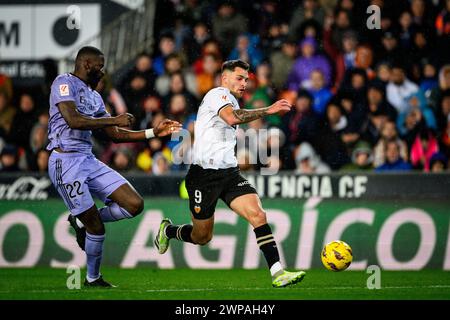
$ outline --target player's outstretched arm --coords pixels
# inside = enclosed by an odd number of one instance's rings
[[[231,105],[226,106],[220,110],[219,115],[227,124],[232,125],[247,123],[263,117],[267,115],[279,113],[282,114],[289,111],[292,107],[288,101],[284,99],[277,101],[269,107],[256,109],[242,109],[234,110]]]
[[[112,141],[116,143],[127,142],[136,142],[145,140],[154,137],[161,137],[166,136],[181,130],[182,126],[179,122],[168,119],[162,121],[152,129],[141,130],[137,131],[121,128],[116,126],[103,128],[104,130]]]
[[[134,120],[133,115],[127,113],[119,115],[115,117],[94,118],[85,116],[77,111],[75,103],[72,101],[64,101],[57,104],[61,114],[71,129],[88,130],[99,129],[112,126],[128,126],[132,124]]]

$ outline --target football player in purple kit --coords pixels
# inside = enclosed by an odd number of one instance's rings
[[[112,117],[107,111],[100,94],[94,90],[104,74],[104,55],[100,50],[94,47],[87,46],[80,49],[76,56],[74,72],[60,75],[55,79],[51,87],[48,133],[49,141],[47,149],[52,151],[49,160],[49,177],[70,211],[69,222],[76,232],[78,244],[87,254],[87,274],[84,285],[91,287],[113,287],[103,279],[100,270],[105,232],[104,223],[134,217],[143,211],[143,199],[124,177],[95,158],[92,152],[91,129],[103,129],[114,143],[143,141],[155,137],[165,136],[180,130],[181,124],[166,118],[154,128],[138,131],[132,131],[122,127],[129,127],[134,121],[133,115],[127,113]],[[96,196],[106,204],[103,208],[97,208],[92,196]]]

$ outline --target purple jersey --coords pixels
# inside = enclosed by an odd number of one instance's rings
[[[51,150],[58,147],[65,151],[74,151],[87,154],[92,152],[91,130],[79,130],[70,128],[60,112],[57,104],[64,101],[74,101],[78,112],[84,116],[96,118],[103,117],[110,117],[110,115],[106,110],[103,100],[98,92],[92,89],[83,81],[74,75],[67,73],[58,76],[54,81],[51,87],[48,132],[49,143],[46,150]]]

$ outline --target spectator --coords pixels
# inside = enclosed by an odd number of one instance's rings
[[[289,91],[290,90],[296,91],[301,88],[310,88],[310,77],[312,70],[321,70],[325,78],[325,85],[329,86],[332,80],[331,67],[326,57],[320,54],[316,54],[317,44],[313,38],[305,38],[300,44],[302,56],[296,59],[288,78],[287,82]]]
[[[289,113],[286,114],[283,118],[283,129],[289,143],[292,147],[303,142],[308,142],[313,145],[314,145],[319,133],[320,127],[320,119],[313,110],[312,105],[313,98],[310,93],[304,90],[299,90],[294,106]]]
[[[147,146],[142,150],[138,153],[136,163],[137,167],[141,170],[145,172],[150,173],[152,169],[152,166],[154,162],[154,155],[160,152],[167,158],[171,159],[171,151],[165,144],[162,139],[158,138],[154,138],[149,140]],[[164,115],[161,113],[155,115],[152,122],[152,126],[160,121],[164,119]]]
[[[12,106],[9,103],[8,95],[4,91],[0,91],[0,137],[7,138],[10,132],[16,112],[16,109]]]
[[[197,90],[196,81],[195,75],[189,70],[184,68],[183,59],[177,54],[172,54],[166,58],[165,73],[161,75],[157,78],[155,87],[157,92],[160,96],[165,96],[169,94],[171,83],[171,78],[172,74],[177,73],[182,73],[184,79],[185,87],[190,93],[194,95],[197,94]]]
[[[385,158],[385,152],[387,143],[391,141],[396,141],[400,149],[400,156],[404,161],[408,161],[409,157],[408,156],[408,147],[406,143],[398,137],[398,134],[395,122],[391,120],[387,120],[382,126],[380,131],[381,133],[380,139],[374,148],[374,159],[373,163],[374,167],[378,167],[384,164]]]
[[[327,105],[326,118],[325,123],[318,136],[319,138],[316,144],[317,146],[317,150],[326,163],[329,165],[332,170],[338,170],[344,165],[350,162],[349,154],[347,148],[347,147],[342,138],[343,134],[347,128],[348,123],[341,106],[332,101]]]
[[[163,109],[166,113],[169,107],[170,101],[174,95],[180,94],[184,96],[187,104],[186,109],[188,113],[196,112],[198,107],[198,102],[196,98],[192,93],[187,90],[184,75],[180,72],[175,72],[170,75],[170,87],[169,91],[167,95],[163,97],[162,101],[163,105]]]
[[[348,132],[351,133],[358,134],[358,139],[361,132],[361,129],[365,119],[367,118],[367,113],[365,104],[355,104],[352,93],[344,92],[339,94],[336,98],[338,102],[342,107],[344,111],[348,121]]]
[[[436,152],[431,156],[430,161],[430,172],[436,173],[440,173],[446,171],[448,168],[448,159],[444,154],[440,152]]]
[[[382,61],[377,64],[376,69],[376,75],[374,81],[382,85],[381,88],[384,94],[386,90],[388,84],[390,80],[391,72],[391,65],[386,61]]]
[[[138,76],[144,78],[145,83],[144,87],[147,94],[155,90],[155,83],[157,75],[153,67],[154,64],[150,55],[143,53],[137,57],[133,68],[126,72],[122,79],[119,82],[117,87],[119,91],[123,96],[127,97],[130,95],[130,91],[135,91],[132,87],[132,80]],[[119,114],[127,111],[119,109],[115,111]]]
[[[429,99],[429,104],[433,109],[436,113],[439,107],[439,102],[441,99],[443,92],[447,90],[450,90],[450,64],[446,64],[448,65],[445,65],[440,69],[438,78],[439,86],[431,91]]]
[[[48,162],[50,154],[49,153],[44,147],[36,152],[36,164],[35,171],[39,172],[41,174],[48,174]]]
[[[372,150],[369,143],[365,142],[366,141],[360,140],[356,145],[352,153],[352,163],[343,166],[340,171],[370,171],[374,169],[373,162],[373,155]]]
[[[309,90],[310,93],[313,97],[313,109],[316,114],[323,116],[325,113],[326,106],[330,100],[333,96],[332,92],[327,88],[325,86],[325,79],[323,73],[319,70],[315,70],[311,72],[310,78],[311,86]]]
[[[436,113],[437,122],[438,128],[438,132],[443,132],[446,130],[447,124],[450,120],[450,89],[448,90],[447,90],[442,93],[441,100],[439,104],[439,108]]]
[[[423,130],[427,128],[425,120],[423,114],[419,108],[413,108],[404,116],[398,118],[397,123],[397,127],[401,137],[407,144],[409,149],[411,148],[414,141],[418,133]]]
[[[303,142],[295,149],[294,154],[295,154],[296,170],[297,173],[306,174],[324,174],[330,172],[330,167],[320,159],[320,157],[315,151],[311,145],[307,142]]]
[[[397,124],[403,134],[405,130],[405,118],[410,114],[412,110],[419,110],[422,118],[423,118],[425,127],[435,130],[437,129],[436,119],[432,110],[427,106],[427,102],[425,97],[421,91],[419,91],[406,98],[407,106],[406,111],[402,112],[398,115]]]
[[[382,112],[386,114],[392,120],[396,120],[397,116],[397,110],[391,106],[387,101],[384,95],[383,84],[378,81],[374,81],[369,84],[367,92],[367,103],[369,112],[375,112],[378,110],[382,110]]]
[[[18,152],[17,148],[13,145],[5,145],[1,151],[0,154],[0,172],[14,172],[19,171],[18,160]]]
[[[12,80],[6,75],[2,73],[0,73],[0,94],[4,92],[6,101],[11,101],[13,97],[13,89]]]
[[[296,45],[294,41],[290,40],[286,40],[282,45],[280,51],[276,51],[270,55],[270,62],[272,67],[271,80],[275,89],[279,91],[286,88],[285,87],[286,80],[291,69],[294,63],[296,54]]]
[[[152,166],[152,173],[157,176],[168,174],[170,170],[170,165],[169,160],[161,153],[159,152],[155,154],[154,159]]]
[[[162,75],[165,71],[166,61],[167,57],[171,56],[172,54],[176,53],[176,47],[175,40],[173,34],[166,33],[161,36],[159,43],[159,48],[160,54],[155,57],[153,63],[153,68],[157,76]]]
[[[124,171],[129,171],[134,168],[133,154],[132,153],[130,149],[126,147],[119,147],[113,152],[112,157],[110,162],[111,164],[111,168],[112,168],[117,171],[126,172]]]
[[[210,33],[208,31],[208,27],[203,21],[199,21],[194,25],[192,38],[187,44],[188,60],[189,64],[193,64],[196,59],[202,55],[203,46],[207,41],[211,39]]]
[[[401,48],[407,50],[408,50],[412,47],[413,41],[413,29],[414,27],[411,13],[408,11],[403,11],[400,16],[398,21],[400,26],[399,39],[399,43]]]
[[[437,55],[432,45],[432,40],[428,31],[427,33],[427,29],[415,26],[413,36],[413,44],[411,49],[408,54],[411,58],[411,61],[415,63],[420,63],[425,59],[429,59],[435,62],[438,62]]]
[[[390,141],[386,144],[384,164],[374,169],[376,172],[395,171],[410,171],[412,168],[410,164],[402,159],[400,155],[400,148],[396,141]]]
[[[36,163],[36,159],[39,151],[45,148],[48,142],[47,129],[47,125],[39,124],[41,123],[36,123],[33,127],[30,134],[29,139],[29,143],[30,149],[26,153],[27,158],[28,168],[35,168]]]
[[[342,47],[344,35],[353,30],[351,28],[350,12],[344,9],[338,9],[335,13],[334,17],[334,21],[333,25],[329,29],[331,34],[330,35],[333,45],[337,47],[340,52],[343,52],[343,47]],[[323,38],[326,38],[325,34]]]
[[[258,49],[259,41],[258,37],[250,34],[242,34],[237,37],[236,46],[232,50],[229,56],[228,55],[228,60],[234,60],[239,59],[244,61],[250,64],[250,66],[254,69],[261,63],[262,59],[262,52]]]
[[[202,51],[201,55],[197,57],[197,58],[192,65],[192,69],[195,74],[199,74],[203,72],[203,57],[208,54],[212,54],[217,57],[221,65],[222,59],[222,55],[219,44],[216,40],[210,39],[205,42],[202,48]]]
[[[445,0],[445,8],[440,12],[436,18],[435,25],[436,30],[438,35],[441,36],[446,35],[450,35],[450,0]]]
[[[221,66],[220,62],[219,57],[212,53],[209,53],[203,56],[203,65],[202,72],[196,75],[197,81],[197,95],[202,98],[206,93],[214,87],[214,78],[219,71]]]
[[[419,87],[408,79],[406,77],[404,67],[398,65],[394,65],[391,72],[391,76],[390,81],[387,86],[387,99],[390,104],[400,113],[408,111],[407,97],[411,96],[419,91]]]
[[[260,42],[260,46],[262,50],[263,56],[268,57],[274,52],[280,50],[282,46],[286,39],[282,32],[282,27],[280,23],[276,21],[269,26],[268,32],[263,34],[259,33]]]
[[[373,63],[374,61],[374,55],[373,51],[371,47],[367,45],[358,45],[356,49],[355,62],[355,68],[362,69],[366,71],[366,75],[368,80],[372,80],[375,78],[376,74],[372,68]]]
[[[419,26],[426,27],[426,26],[430,26],[434,23],[426,10],[426,5],[424,0],[410,0],[410,4],[411,2],[410,9],[412,13],[412,17],[413,23]]]
[[[339,50],[339,48],[333,44],[330,38],[331,32],[325,32],[326,37],[324,39],[324,48],[330,59],[334,63],[335,79],[333,87],[338,88],[344,77],[346,71],[351,69],[356,66],[356,51],[358,43],[357,36],[354,31],[348,31],[343,34],[342,43],[342,50]]]
[[[28,94],[25,93],[20,96],[19,105],[19,109],[15,115],[12,123],[9,137],[9,141],[13,144],[26,150],[30,150],[30,134],[34,124],[37,120],[37,116],[35,108],[35,103],[32,97]]]
[[[437,42],[439,45],[439,53],[438,57],[439,59],[439,63],[442,64],[449,63],[450,49],[450,36],[449,38],[450,30],[450,0],[445,0],[445,9],[440,12],[436,18],[435,23],[435,27],[438,37]]]
[[[356,59],[356,49],[358,45],[358,41],[356,33],[353,31],[349,31],[343,34],[342,45],[342,50],[343,60],[345,68],[345,70],[351,69],[355,67]]]
[[[355,105],[355,109],[360,109],[366,104],[368,79],[365,70],[359,68],[355,68],[347,71],[343,82],[339,90],[339,94],[344,94],[348,96],[352,95],[353,104]]]
[[[142,119],[139,125],[139,129],[142,130],[146,129],[150,127],[149,123],[150,124],[156,114],[162,112],[161,100],[160,99],[157,95],[148,95],[144,100],[142,104],[143,114]]]
[[[278,38],[282,34],[281,25],[281,16],[279,8],[279,2],[275,0],[262,0],[261,5],[256,7],[256,10],[254,18],[257,20],[256,26],[252,23],[250,26],[252,32],[256,32],[260,37],[262,39],[268,36],[266,40],[269,48],[274,39]]]
[[[392,30],[387,30],[389,31],[384,32],[382,38],[382,46],[381,50],[377,54],[377,61],[387,61],[392,64],[396,62],[406,58],[405,52],[400,48],[398,39],[398,35]]]
[[[423,169],[423,171],[428,172],[430,171],[430,162],[432,155],[439,151],[438,141],[430,130],[424,130],[417,135],[415,139],[411,148],[411,162],[414,168],[419,169]]]
[[[431,96],[431,92],[437,88],[438,88],[437,71],[435,65],[428,60],[423,61],[422,70],[422,75],[420,83],[420,89],[424,94],[427,99]]]
[[[96,90],[102,97],[106,108],[111,115],[115,115],[128,112],[128,108],[122,95],[116,88],[114,88],[109,74],[105,74],[105,76],[99,81],[97,85]],[[151,86],[153,87],[153,83]]]
[[[216,13],[212,19],[212,29],[214,38],[218,40],[224,52],[225,56],[228,56],[239,34],[245,33],[248,31],[247,26],[247,18],[236,10],[236,7],[234,3],[229,1],[222,1],[219,5]]]
[[[450,118],[447,122],[446,128],[440,134],[439,141],[441,148],[442,152],[449,158],[450,158]]]
[[[306,21],[312,19],[323,26],[325,17],[325,12],[323,8],[318,4],[317,0],[304,0],[294,11],[291,18],[289,26],[289,35],[294,39],[299,39],[299,30],[302,24]]]

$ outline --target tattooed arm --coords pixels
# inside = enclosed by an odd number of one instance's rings
[[[234,110],[231,105],[227,105],[219,111],[219,116],[229,125],[233,125],[251,122],[252,121],[263,117],[267,115],[279,113],[282,114],[290,110],[291,106],[287,100],[281,99],[283,100],[279,100],[270,106],[265,108],[253,109],[242,109]]]

